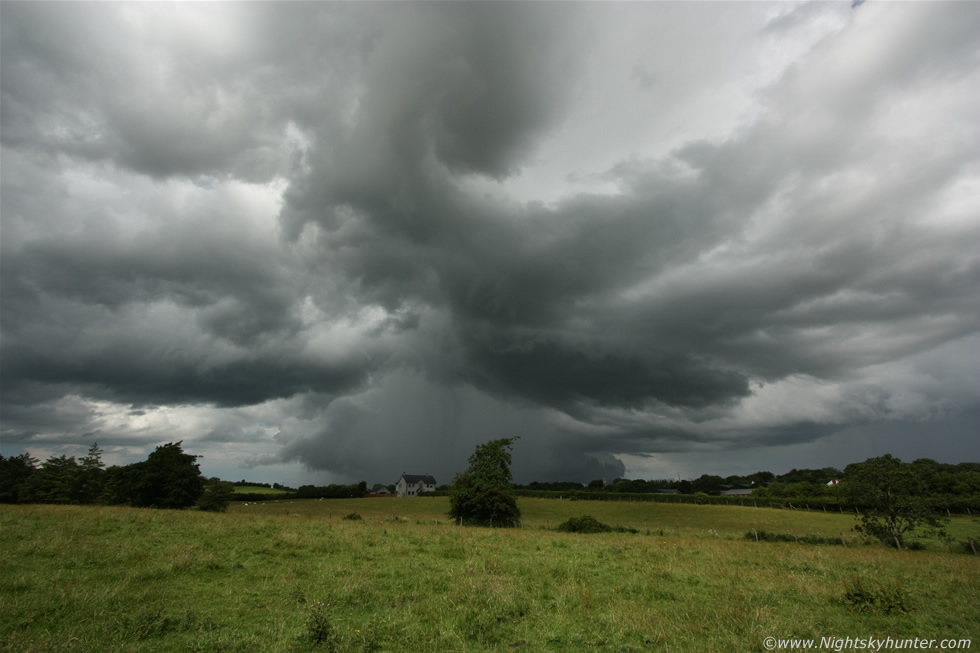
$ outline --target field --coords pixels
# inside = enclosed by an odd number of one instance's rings
[[[234,494],[251,494],[274,495],[282,495],[289,494],[287,490],[276,488],[272,488],[260,486],[234,486]]]
[[[847,515],[736,507],[521,499],[525,528],[507,531],[454,526],[446,521],[447,501],[443,497],[265,502],[233,506],[225,514],[72,506],[1,506],[0,515],[0,650],[19,651],[280,651],[329,650],[352,651],[762,651],[765,638],[867,637],[969,639],[980,646],[980,558],[936,544],[922,551],[900,552],[861,542],[850,530],[855,520]],[[586,514],[639,533],[569,534],[550,531],[564,519]],[[746,540],[751,530],[846,539],[848,547]],[[977,535],[977,519],[956,518],[953,532]],[[356,511],[362,520],[343,519]]]

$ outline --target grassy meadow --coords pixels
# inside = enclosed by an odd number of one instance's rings
[[[241,494],[272,495],[285,495],[290,493],[286,490],[261,486],[234,486],[234,494]]]
[[[0,651],[294,651],[317,650],[362,651],[762,651],[764,637],[879,637],[970,638],[980,646],[980,558],[933,543],[923,551],[901,552],[863,542],[850,531],[854,517],[839,514],[720,506],[520,499],[525,528],[505,530],[460,527],[447,523],[445,497],[265,502],[232,506],[227,513],[74,506],[0,506]],[[641,532],[588,535],[550,531],[568,517],[585,514]],[[849,547],[746,540],[744,534],[752,529],[847,539]],[[977,535],[977,519],[955,518],[952,532]],[[355,511],[361,520],[343,519]]]

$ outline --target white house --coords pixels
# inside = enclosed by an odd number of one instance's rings
[[[401,477],[396,484],[396,492],[399,497],[411,496],[415,496],[424,492],[434,492],[436,489],[436,480],[430,475],[413,475],[403,473]]]

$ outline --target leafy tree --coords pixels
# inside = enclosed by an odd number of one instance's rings
[[[136,479],[138,468],[134,465],[120,466],[114,465],[104,470],[102,488],[98,501],[103,504],[110,505],[118,505],[130,503]]]
[[[79,478],[79,467],[75,458],[63,455],[50,457],[19,487],[19,498],[22,503],[52,503],[61,504],[76,503],[77,489]]]
[[[16,503],[19,499],[19,493],[21,486],[36,472],[38,461],[26,452],[15,456],[6,458],[0,453],[0,503]]]
[[[883,456],[846,466],[841,493],[853,504],[863,510],[855,530],[875,537],[887,544],[893,543],[900,549],[905,547],[905,536],[921,525],[942,529],[949,520],[934,509],[929,500],[925,484],[912,465],[887,454]]]
[[[691,483],[691,491],[695,493],[702,492],[708,494],[718,494],[720,490],[720,486],[724,483],[724,479],[720,476],[704,474]]]
[[[97,443],[93,443],[90,447],[87,454],[79,460],[78,476],[75,488],[75,499],[80,503],[92,503],[100,498],[105,475],[104,464],[101,459],[102,452]]]
[[[205,479],[201,474],[196,460],[197,456],[184,453],[181,447],[182,441],[159,446],[148,457],[146,461],[128,466],[132,468],[131,503],[135,506],[181,509],[195,505],[204,490]]]
[[[468,470],[456,476],[450,488],[450,517],[466,524],[499,527],[516,527],[520,521],[520,513],[511,484],[512,478],[510,467],[512,458],[510,450],[516,438],[507,438],[490,441],[477,446],[470,458]]]
[[[198,503],[199,508],[204,511],[223,512],[227,510],[229,503],[234,495],[234,483],[223,481],[215,477],[208,480],[205,486]]]

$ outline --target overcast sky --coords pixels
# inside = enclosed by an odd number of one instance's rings
[[[97,440],[108,463],[135,463],[160,444],[181,440],[208,476],[292,484],[396,480],[401,473],[430,473],[448,483],[480,441],[520,435],[513,456],[516,481],[688,477],[845,465],[884,453],[949,462],[980,461],[980,2],[600,3],[2,3],[0,46],[2,172],[0,260],[0,453],[79,456]]]

